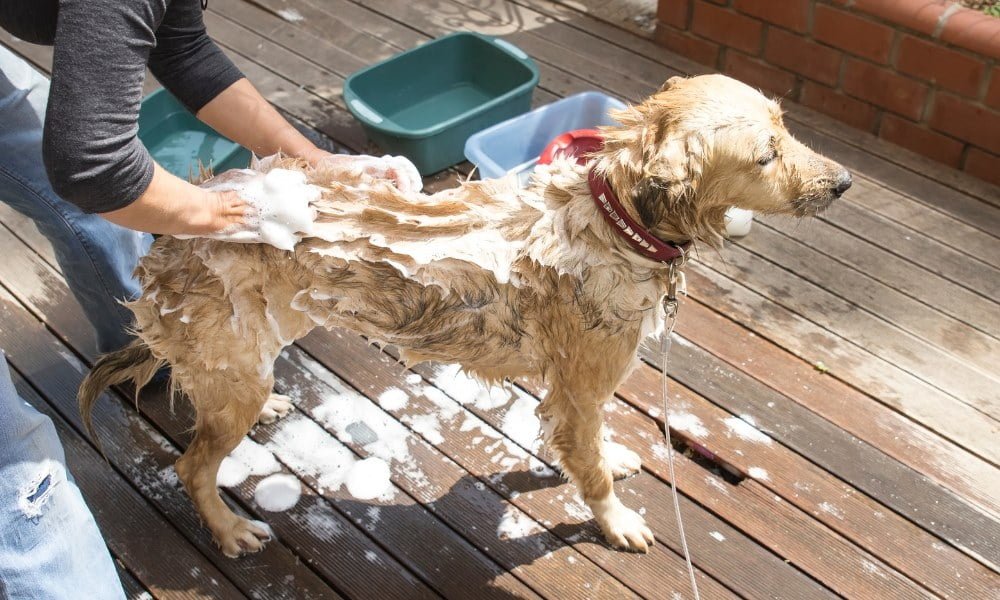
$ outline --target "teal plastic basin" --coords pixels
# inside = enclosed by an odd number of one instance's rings
[[[352,74],[344,83],[344,97],[349,110],[360,121],[370,138],[386,153],[403,155],[410,159],[425,176],[463,161],[465,141],[473,134],[494,124],[526,112],[530,109],[532,93],[539,79],[538,70],[534,63],[523,51],[506,41],[470,32],[459,32],[442,37]]]
[[[221,135],[195,117],[175,98],[163,88],[150,94],[141,103],[138,122],[139,127],[138,136],[157,163],[172,174],[184,179],[189,179],[199,173],[199,162],[217,173],[234,168],[246,168],[249,164],[251,155],[248,150]]]

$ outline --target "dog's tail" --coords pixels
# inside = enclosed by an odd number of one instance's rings
[[[92,424],[92,409],[101,393],[111,386],[130,381],[134,382],[137,401],[139,392],[166,362],[157,358],[143,341],[137,339],[120,350],[102,355],[81,384],[78,394],[78,405],[85,427],[99,450],[100,443]]]

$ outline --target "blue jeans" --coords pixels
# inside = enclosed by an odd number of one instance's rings
[[[51,420],[20,399],[12,384],[6,359],[0,353],[0,599],[122,599],[124,595],[116,570],[97,526],[66,466],[64,453]]]
[[[0,354],[0,598],[122,598],[123,593],[110,556],[86,504],[67,471],[61,446],[51,421],[18,398],[10,380],[7,363]],[[131,321],[129,312],[119,301],[137,296],[139,287],[131,272],[152,241],[151,236],[119,227],[96,215],[88,215],[58,197],[51,188],[42,162],[42,131],[48,94],[48,80],[17,56],[0,45],[0,200],[31,219],[52,244],[65,279],[96,331],[99,352],[117,349],[130,341],[124,327]]]

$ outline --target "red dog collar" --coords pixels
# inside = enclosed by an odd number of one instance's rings
[[[683,259],[691,244],[690,242],[680,245],[665,242],[655,237],[644,227],[630,217],[605,179],[597,174],[592,167],[587,177],[592,196],[602,215],[623,238],[639,253],[647,258],[665,263],[669,263],[679,258]],[[555,157],[564,157],[575,158],[578,164],[587,164],[591,154],[603,147],[603,138],[598,130],[583,129],[565,133],[554,139],[543,151],[539,159],[538,164],[550,164]]]

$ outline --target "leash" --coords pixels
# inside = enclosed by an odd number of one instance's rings
[[[668,275],[668,290],[662,302],[665,314],[665,324],[661,339],[661,387],[664,415],[664,433],[667,446],[669,478],[675,514],[678,527],[680,541],[689,576],[694,600],[700,600],[695,574],[684,530],[676,481],[674,461],[674,452],[670,435],[669,396],[667,370],[669,354],[672,343],[672,336],[676,324],[679,305],[677,298],[679,281],[681,292],[686,295],[686,284],[683,273],[679,270],[687,258],[682,249],[681,257],[670,261]]]

